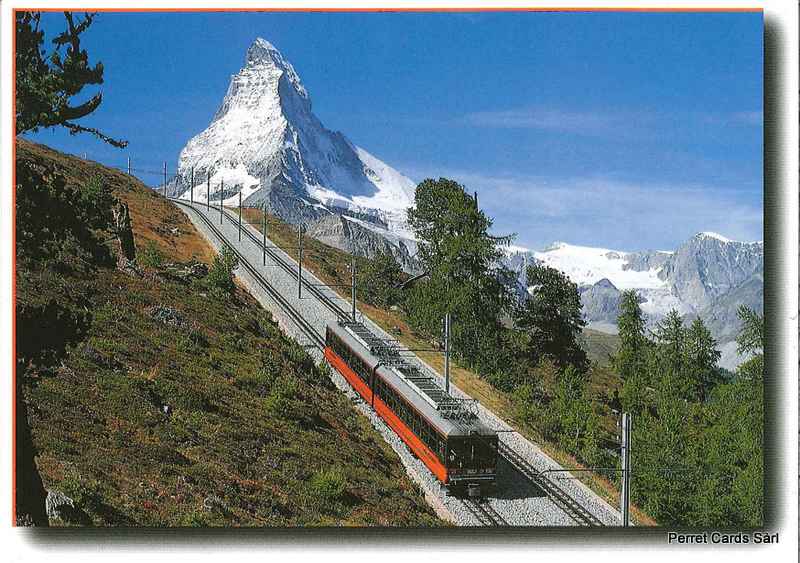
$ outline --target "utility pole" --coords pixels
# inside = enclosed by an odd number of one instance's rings
[[[130,175],[131,175],[131,160],[129,155],[127,158],[127,174]]]
[[[167,164],[165,160],[163,168],[164,184],[164,196],[166,199],[167,195]]]
[[[298,299],[302,298],[301,294],[302,284],[302,265],[303,249],[302,230],[302,226],[300,223],[298,226]]]
[[[191,168],[190,190],[190,202],[192,206],[194,202],[193,198],[194,180],[194,167]]]
[[[356,294],[356,261],[355,256],[352,257],[351,272],[351,290],[352,312],[352,318],[353,322],[356,322],[357,307]]]
[[[629,526],[629,516],[631,469],[630,455],[631,447],[631,413],[623,413],[621,425],[622,440],[621,459],[622,466],[620,502],[622,520],[621,524],[624,528]]]
[[[238,228],[238,240],[241,241],[242,229],[242,198],[241,189],[238,194],[239,198],[239,205]]]
[[[478,209],[478,196],[477,191],[474,191],[474,200],[476,209]]]
[[[450,387],[449,385],[450,375],[450,314],[449,312],[445,314],[444,323],[444,338],[445,356],[444,361],[445,383],[445,390],[449,395]]]
[[[224,180],[221,180],[220,197],[220,225],[222,225],[223,221],[223,204],[224,184]]]
[[[210,172],[207,171],[207,211],[211,210],[210,209]]]
[[[262,246],[262,260],[264,267],[266,264],[266,258],[267,236],[267,225],[266,206],[266,202],[262,203],[263,226],[262,233],[263,237]]]

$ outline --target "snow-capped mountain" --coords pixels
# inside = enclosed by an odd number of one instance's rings
[[[508,247],[506,263],[518,274],[521,289],[526,288],[525,269],[529,263],[543,263],[560,270],[579,286],[585,318],[589,327],[609,332],[615,332],[621,291],[636,289],[643,310],[652,325],[673,308],[690,320],[697,316],[702,317],[718,340],[723,356],[720,363],[723,367],[734,368],[739,362],[734,341],[740,326],[736,311],[739,305],[747,305],[760,312],[763,308],[763,243],[733,241],[715,233],[704,232],[696,234],[674,251],[629,252],[556,243],[540,252],[517,247]]]
[[[236,206],[240,192],[244,205],[260,205],[290,223],[307,225],[308,235],[353,254],[371,256],[378,252],[390,252],[408,271],[414,271],[416,242],[406,220],[406,209],[413,204],[415,182],[350,141],[342,133],[328,130],[313,113],[311,98],[294,68],[271,43],[258,37],[247,50],[244,67],[232,77],[226,95],[207,129],[190,139],[180,154],[176,179],[168,185],[169,194],[205,202],[210,183],[209,199]],[[642,302],[642,310],[655,322],[672,308],[689,317],[699,315],[705,319],[723,346],[729,366],[735,362],[735,345],[731,345],[739,325],[734,311],[740,302],[762,311],[763,277],[763,244],[735,242],[714,233],[700,233],[673,251],[627,252],[557,243],[540,252],[517,247],[507,248],[507,264],[518,273],[522,292],[526,286],[525,266],[537,260],[565,272],[580,288],[585,316],[592,327],[614,331],[621,290],[636,289]]]
[[[245,205],[266,205],[268,210],[289,222],[309,225],[310,231],[327,233],[326,242],[350,251],[366,255],[378,248],[391,251],[401,263],[409,264],[409,247],[413,245],[413,237],[407,227],[405,211],[413,202],[415,183],[363,149],[354,145],[341,133],[328,130],[313,113],[311,99],[294,68],[271,43],[258,37],[247,50],[244,67],[233,77],[220,107],[205,130],[191,139],[180,153],[177,178],[168,188],[171,194],[189,200],[192,169],[194,173],[194,199],[205,202],[210,176],[210,200],[237,205],[240,191]]]

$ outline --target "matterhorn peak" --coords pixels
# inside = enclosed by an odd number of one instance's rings
[[[276,47],[272,43],[260,37],[255,39],[247,51],[246,56],[246,65],[253,66],[266,64],[282,69],[286,68],[288,64]]]
[[[359,225],[395,242],[411,238],[404,211],[412,204],[415,185],[411,180],[348,140],[343,134],[327,129],[313,113],[310,97],[291,64],[272,43],[260,37],[252,42],[247,50],[243,67],[233,76],[221,105],[208,127],[189,141],[181,152],[174,192],[186,199],[196,196],[237,205],[240,193],[245,205],[268,204],[273,212],[292,223],[312,223],[335,213],[358,217]],[[192,179],[204,178],[206,182],[193,192],[189,188]]]

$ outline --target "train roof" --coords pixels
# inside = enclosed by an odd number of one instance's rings
[[[390,385],[445,436],[466,436],[477,432],[482,436],[496,433],[474,415],[470,416],[460,416],[454,411],[459,408],[465,409],[464,400],[452,397],[436,384],[433,378],[421,371],[399,355],[401,350],[382,339],[378,339],[381,345],[394,349],[394,353],[375,349],[376,337],[359,323],[332,321],[327,326],[336,334],[372,368],[380,363],[377,372],[386,383]],[[371,335],[373,340],[371,347],[367,340]]]

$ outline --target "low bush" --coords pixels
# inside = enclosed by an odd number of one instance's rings
[[[139,263],[143,266],[153,269],[160,269],[163,265],[165,257],[153,240],[149,240],[139,254]]]
[[[294,406],[294,399],[297,393],[297,385],[293,380],[283,377],[274,382],[266,401],[266,405],[267,409],[271,414],[285,418],[293,414]]]
[[[238,265],[238,258],[231,248],[225,246],[219,254],[215,257],[212,265],[206,278],[206,282],[211,289],[227,294],[229,294],[234,290],[235,286],[233,279],[233,271]]]
[[[316,499],[328,503],[340,500],[344,495],[346,488],[346,479],[344,473],[338,468],[331,468],[318,471],[312,477],[309,484],[311,492]]]

